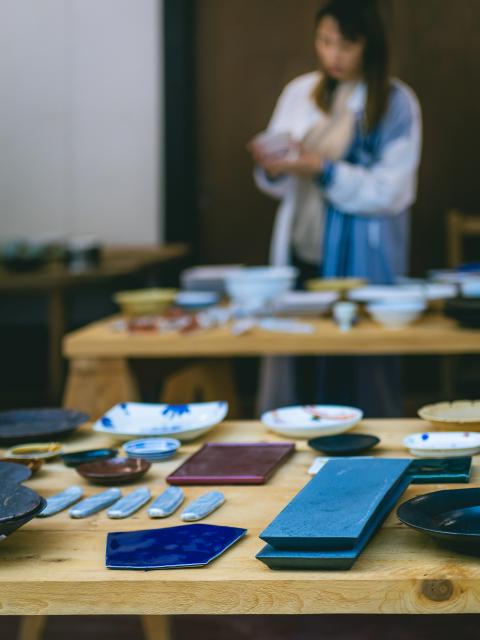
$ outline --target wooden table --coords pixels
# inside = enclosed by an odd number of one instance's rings
[[[243,336],[232,336],[229,326],[199,331],[188,335],[148,333],[131,333],[113,330],[113,318],[91,324],[66,336],[64,340],[64,354],[70,361],[65,403],[69,406],[76,406],[96,417],[118,402],[134,399],[135,381],[128,366],[128,359],[143,358],[210,358],[225,359],[235,357],[278,355],[437,355],[480,353],[480,331],[462,328],[439,313],[432,312],[410,327],[399,330],[384,329],[365,317],[349,332],[341,332],[331,319],[306,320],[313,323],[315,330],[313,334],[289,334],[268,332],[257,328]],[[223,379],[229,379],[224,366]]]
[[[186,614],[254,614],[393,613],[475,613],[480,611],[480,564],[477,559],[457,554],[440,546],[430,538],[401,524],[393,512],[350,571],[273,571],[254,558],[264,543],[257,536],[309,479],[306,471],[316,454],[302,441],[297,441],[297,451],[265,486],[224,486],[226,504],[205,520],[210,523],[248,528],[247,536],[206,568],[148,572],[108,570],[104,568],[106,532],[180,525],[178,513],[165,520],[149,520],[145,507],[131,518],[121,521],[109,520],[104,512],[83,520],[71,520],[65,512],[52,518],[33,520],[0,545],[0,615],[137,614],[147,616],[162,616]],[[384,457],[402,457],[407,454],[401,443],[403,436],[426,428],[419,420],[372,420],[363,422],[356,430],[380,435],[382,442],[373,454]],[[46,464],[40,473],[26,484],[46,497],[74,483],[84,486],[87,495],[101,490],[85,483],[76,473],[58,463]],[[280,439],[256,422],[226,422],[207,434],[208,441],[275,441]],[[148,484],[155,497],[165,488],[165,476],[202,444],[202,440],[184,445],[176,459],[153,466],[143,480],[131,487]],[[108,435],[93,434],[87,427],[68,442],[67,450],[114,444]],[[402,500],[440,488],[452,488],[456,485],[414,485],[408,489]],[[205,491],[205,487],[186,487],[188,501]],[[475,465],[472,484],[478,486],[480,479],[479,467]],[[155,629],[164,629],[167,638],[167,626],[157,617]]]
[[[63,264],[53,263],[35,271],[24,273],[8,271],[0,267],[0,295],[37,294],[48,295],[49,360],[49,388],[50,402],[58,403],[63,382],[62,365],[61,340],[65,332],[66,317],[65,308],[65,294],[75,288],[91,284],[98,284],[138,273],[156,266],[185,258],[188,254],[188,245],[178,243],[160,246],[136,247],[107,247],[103,249],[101,262],[97,266],[76,271]]]

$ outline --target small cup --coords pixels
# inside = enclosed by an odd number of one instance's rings
[[[349,331],[351,328],[357,317],[358,306],[355,303],[347,301],[342,301],[336,303],[333,307],[333,316],[341,331]]]

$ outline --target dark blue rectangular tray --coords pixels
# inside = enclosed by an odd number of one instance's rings
[[[299,569],[322,570],[347,570],[351,568],[377,530],[392,510],[410,483],[410,475],[404,475],[396,484],[368,524],[358,542],[352,549],[319,551],[299,550],[279,550],[267,544],[255,557],[272,569]]]
[[[411,460],[407,459],[357,458],[337,458],[329,461],[295,497],[260,535],[261,539],[277,549],[303,551],[354,549],[364,535],[367,527],[398,482],[407,474]]]

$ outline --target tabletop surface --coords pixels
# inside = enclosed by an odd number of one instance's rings
[[[406,328],[395,330],[383,328],[363,315],[360,321],[350,332],[341,332],[331,318],[303,319],[314,326],[314,332],[310,334],[295,334],[266,331],[257,327],[248,333],[240,336],[232,335],[230,326],[204,329],[187,334],[172,332],[162,334],[152,331],[135,333],[115,329],[115,318],[110,318],[91,324],[64,337],[64,355],[69,358],[188,357],[216,357],[270,355],[307,355],[410,354],[414,355],[480,353],[480,330],[460,328],[455,321],[448,319],[438,312],[430,312],[416,323]]]
[[[393,512],[350,571],[273,571],[254,558],[264,544],[257,536],[309,479],[307,470],[317,453],[309,449],[304,441],[296,441],[297,451],[265,486],[224,486],[226,503],[206,519],[206,523],[248,528],[247,536],[205,568],[143,572],[109,570],[104,567],[106,532],[159,528],[181,524],[178,513],[165,520],[149,520],[145,508],[127,520],[109,520],[104,512],[82,520],[72,520],[65,512],[50,518],[33,520],[0,544],[0,614],[300,614],[323,613],[471,613],[480,611],[480,563],[478,559],[460,555],[443,548],[428,537],[401,524]],[[374,455],[386,457],[402,457],[407,454],[401,443],[404,436],[426,428],[420,420],[374,420],[363,422],[356,430],[379,435],[382,440]],[[59,461],[47,465],[25,484],[47,497],[73,484],[84,486],[87,496],[102,489],[89,485],[72,469],[67,469]],[[258,422],[225,422],[206,435],[207,441],[276,441],[281,440]],[[154,464],[142,481],[126,487],[126,491],[147,484],[155,497],[165,488],[165,477],[203,443],[201,439],[184,445],[175,460]],[[115,444],[109,436],[93,433],[86,424],[64,447],[69,451]],[[439,488],[450,488],[454,485],[417,485],[409,488],[402,500]],[[206,491],[206,487],[185,487],[187,501]],[[477,487],[480,478],[477,465],[473,473],[473,482]]]
[[[83,270],[75,271],[60,263],[51,263],[37,270],[29,272],[16,272],[8,270],[0,266],[0,292],[9,293],[46,289],[56,287],[64,287],[97,281],[130,274],[136,271],[149,266],[185,257],[188,253],[188,245],[178,243],[159,246],[131,247],[105,247],[102,251],[102,259],[99,265]]]

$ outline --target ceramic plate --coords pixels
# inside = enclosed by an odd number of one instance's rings
[[[131,439],[132,437],[173,436],[181,441],[194,439],[207,432],[224,419],[228,412],[228,402],[218,402],[196,403],[177,405],[137,403],[122,403],[115,406],[94,424],[93,430],[106,433],[123,440]]]
[[[330,291],[292,291],[284,294],[273,301],[272,306],[275,312],[280,313],[302,315],[317,315],[326,313],[339,298],[338,292]]]
[[[338,435],[315,438],[308,441],[309,446],[316,450],[332,456],[350,456],[360,454],[376,446],[380,441],[379,437],[363,434],[342,434]]]
[[[116,456],[118,452],[116,449],[102,448],[104,449],[96,449],[84,450],[60,455],[63,462],[67,467],[75,467],[82,464],[99,460],[112,458]]]
[[[26,444],[13,447],[6,452],[5,457],[8,458],[17,458],[23,460],[33,459],[34,460],[47,460],[54,459],[62,453],[62,445],[55,442],[49,443],[38,443]]]
[[[135,569],[140,570],[167,569],[204,566],[226,551],[232,545],[245,535],[246,529],[233,527],[202,524],[193,524],[157,529],[138,531],[109,533],[107,538],[106,559],[106,568],[117,569]]]
[[[434,423],[451,423],[453,427],[456,424],[460,425],[464,424],[468,429],[470,425],[480,425],[480,401],[474,401],[460,400],[453,402],[445,402],[424,406],[418,411],[418,415],[425,420]]]
[[[350,292],[347,297],[351,300],[362,303],[376,302],[382,300],[395,301],[416,299],[433,301],[454,298],[456,294],[456,288],[452,285],[438,284],[414,285],[392,285],[388,286],[380,285],[372,285],[356,289]]]
[[[411,435],[406,437],[403,442],[413,455],[420,457],[457,457],[473,455],[480,451],[480,434],[472,432],[425,432]]]
[[[284,436],[296,438],[313,438],[321,436],[338,434],[349,430],[363,418],[363,412],[359,409],[351,407],[328,405],[306,405],[281,408],[263,414],[261,420],[269,429]]]
[[[16,410],[0,412],[0,446],[9,446],[22,443],[48,441],[66,436],[72,432],[89,419],[88,415],[78,411],[58,409],[32,409],[30,410]]]
[[[455,547],[458,551],[466,553],[480,554],[480,489],[475,488],[455,489],[438,491],[415,497],[402,504],[397,511],[398,518],[405,524]]]

